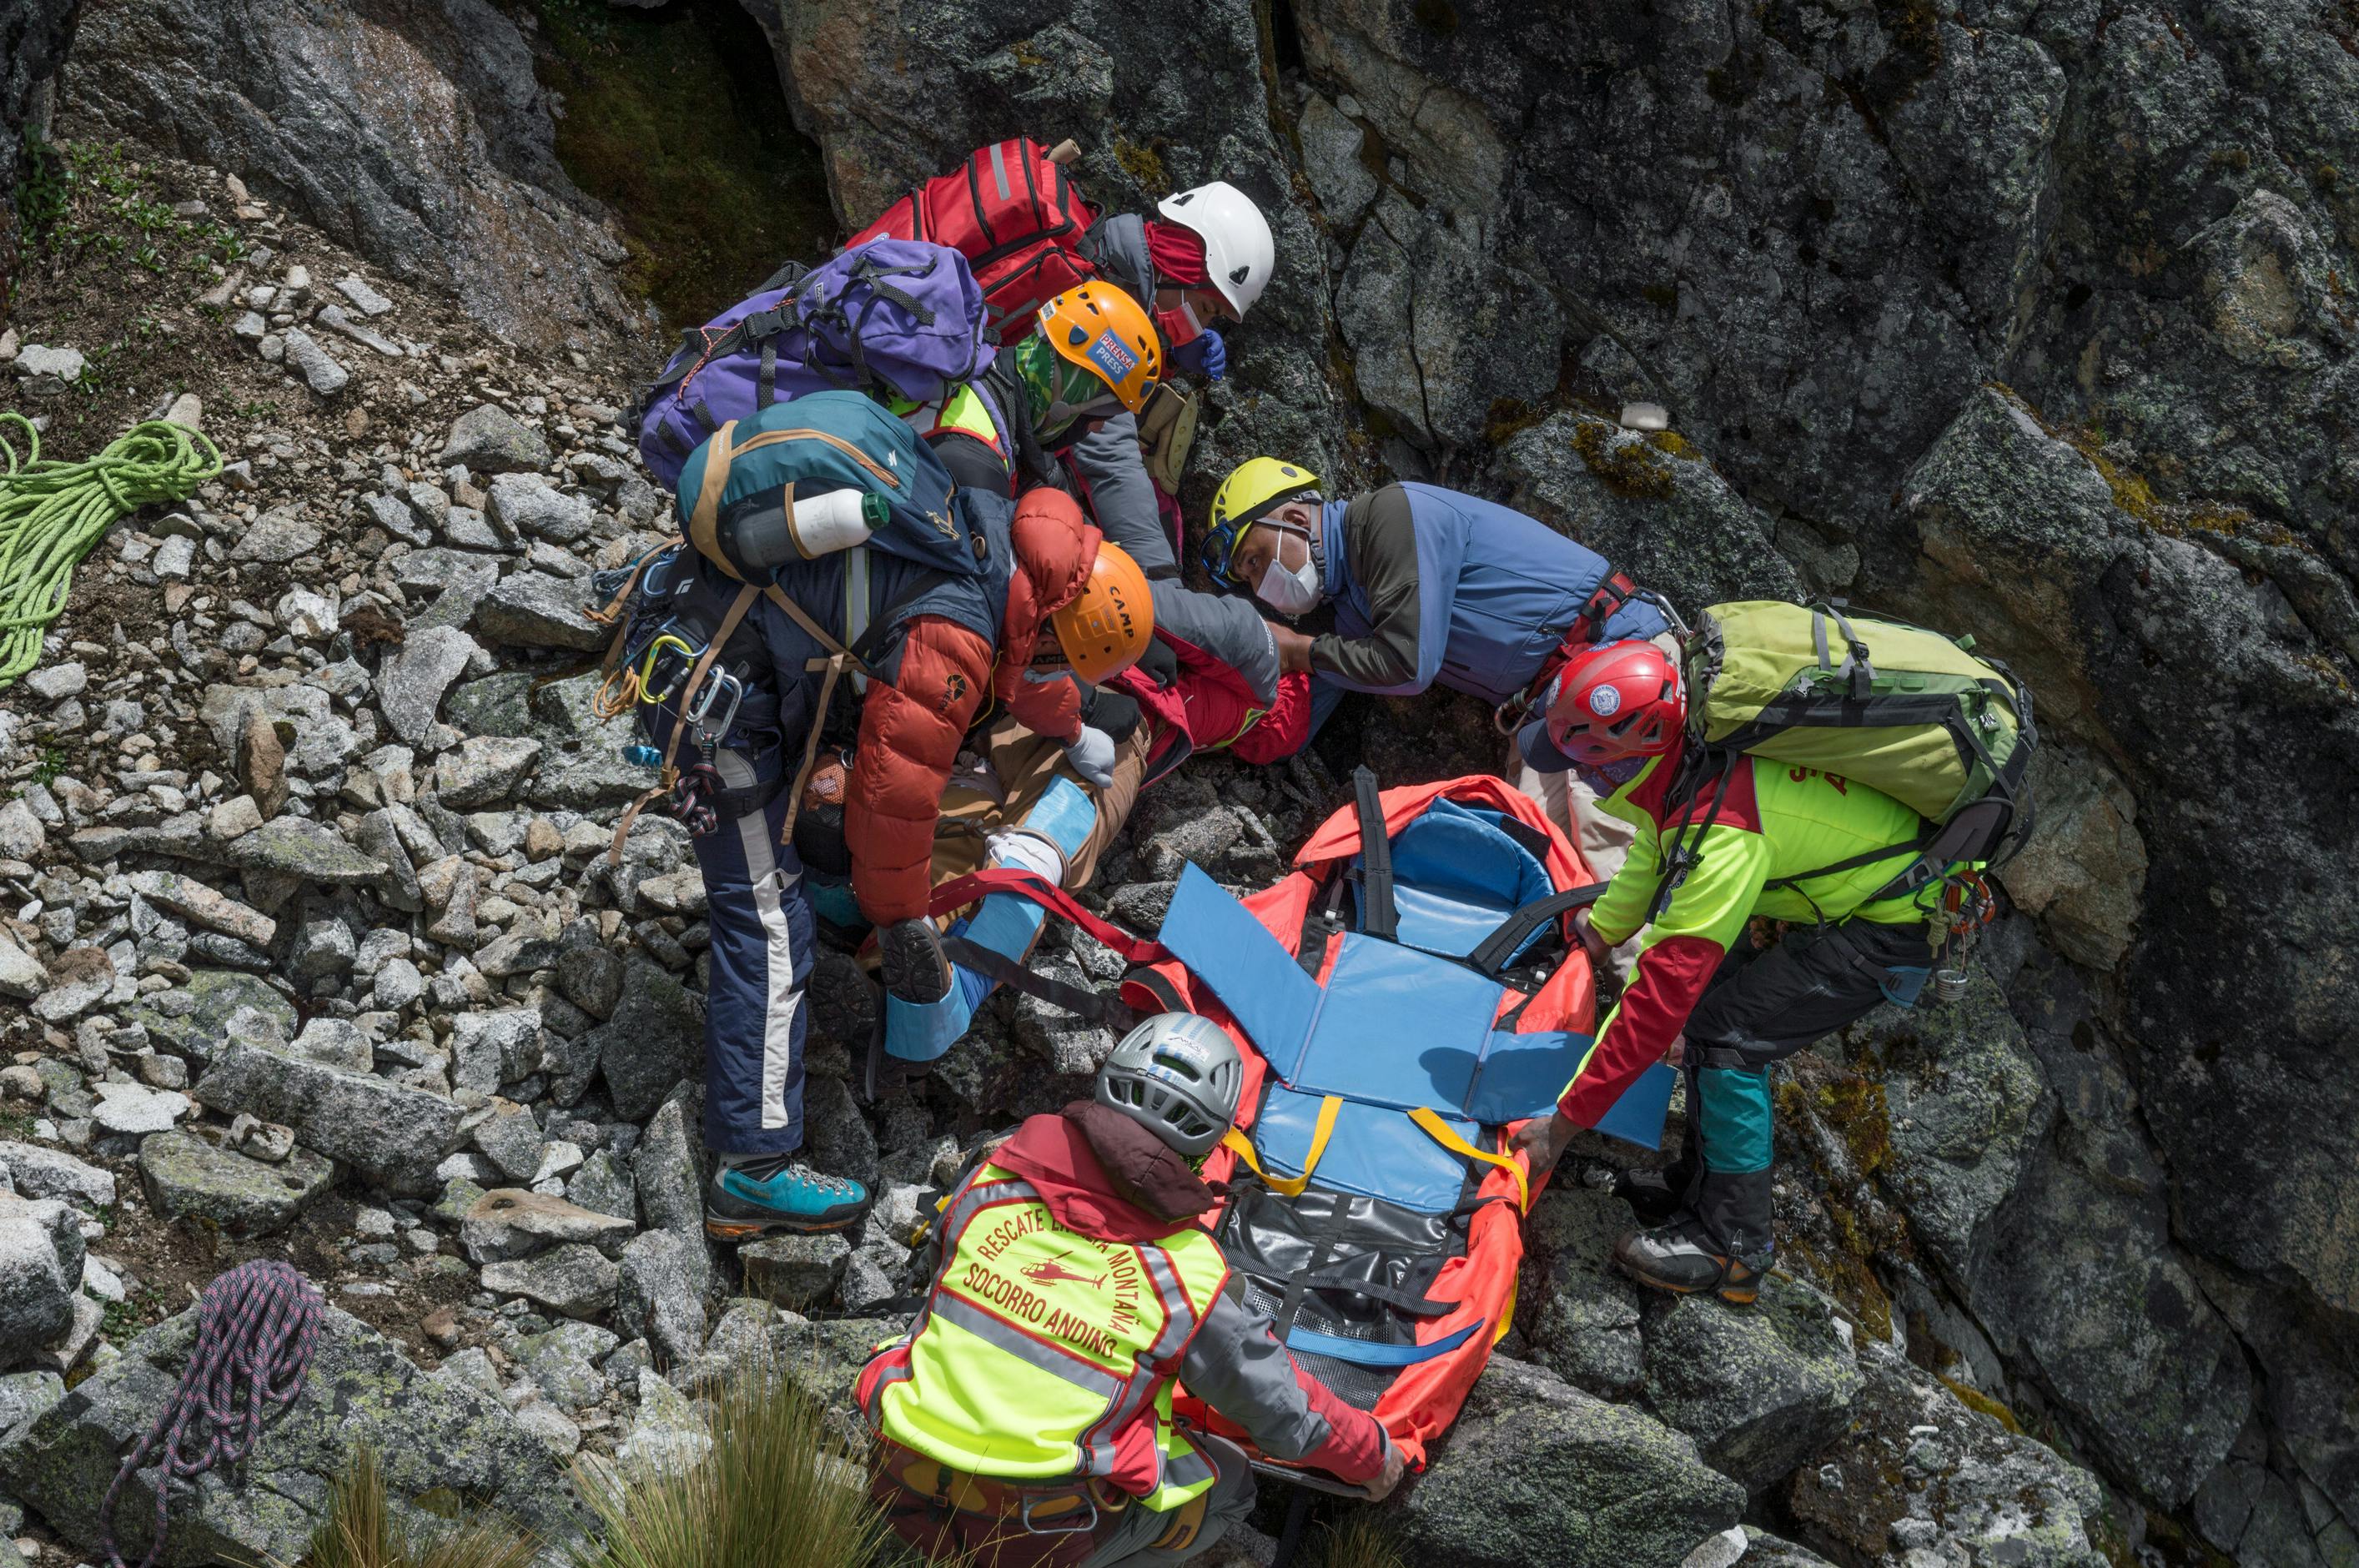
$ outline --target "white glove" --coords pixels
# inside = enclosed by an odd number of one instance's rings
[[[1065,757],[1079,775],[1093,787],[1102,789],[1112,787],[1116,752],[1115,742],[1105,731],[1084,725],[1077,738],[1065,746]]]

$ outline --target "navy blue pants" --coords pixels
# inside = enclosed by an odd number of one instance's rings
[[[711,940],[705,1041],[704,1144],[717,1153],[777,1154],[796,1150],[802,1145],[803,1062],[808,1023],[805,990],[813,963],[814,922],[797,855],[779,842],[790,800],[782,789],[766,808],[722,822],[718,832],[691,841],[705,884]],[[743,750],[723,749],[714,758],[725,786],[734,789],[755,782],[756,761]],[[779,753],[771,750],[761,760],[775,768]]]

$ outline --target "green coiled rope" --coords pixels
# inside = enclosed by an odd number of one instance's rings
[[[201,432],[158,419],[139,423],[93,458],[80,463],[40,458],[38,431],[21,414],[0,410],[0,690],[5,690],[36,666],[44,634],[63,612],[71,591],[72,572],[117,519],[152,502],[185,500],[223,466],[218,448]],[[26,447],[22,455],[7,435],[10,425],[21,430]]]

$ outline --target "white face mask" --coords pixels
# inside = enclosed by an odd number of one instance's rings
[[[1282,531],[1297,535],[1306,540],[1306,560],[1300,567],[1288,568],[1282,564],[1283,545],[1274,553],[1255,589],[1256,595],[1272,609],[1286,616],[1299,615],[1318,606],[1324,597],[1319,567],[1308,549],[1309,534],[1298,528],[1287,528]]]

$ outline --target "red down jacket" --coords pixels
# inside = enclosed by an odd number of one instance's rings
[[[1055,490],[1035,489],[1017,502],[1013,525],[1015,561],[995,648],[971,628],[940,615],[917,615],[892,635],[864,701],[844,823],[855,895],[864,918],[880,926],[924,913],[930,892],[930,862],[940,802],[962,740],[990,695],[1033,733],[1062,741],[1076,739],[1082,727],[1079,690],[1070,680],[1035,684],[1022,679],[1051,614],[1082,592],[1094,560],[1101,535],[1083,522],[1078,502]]]

